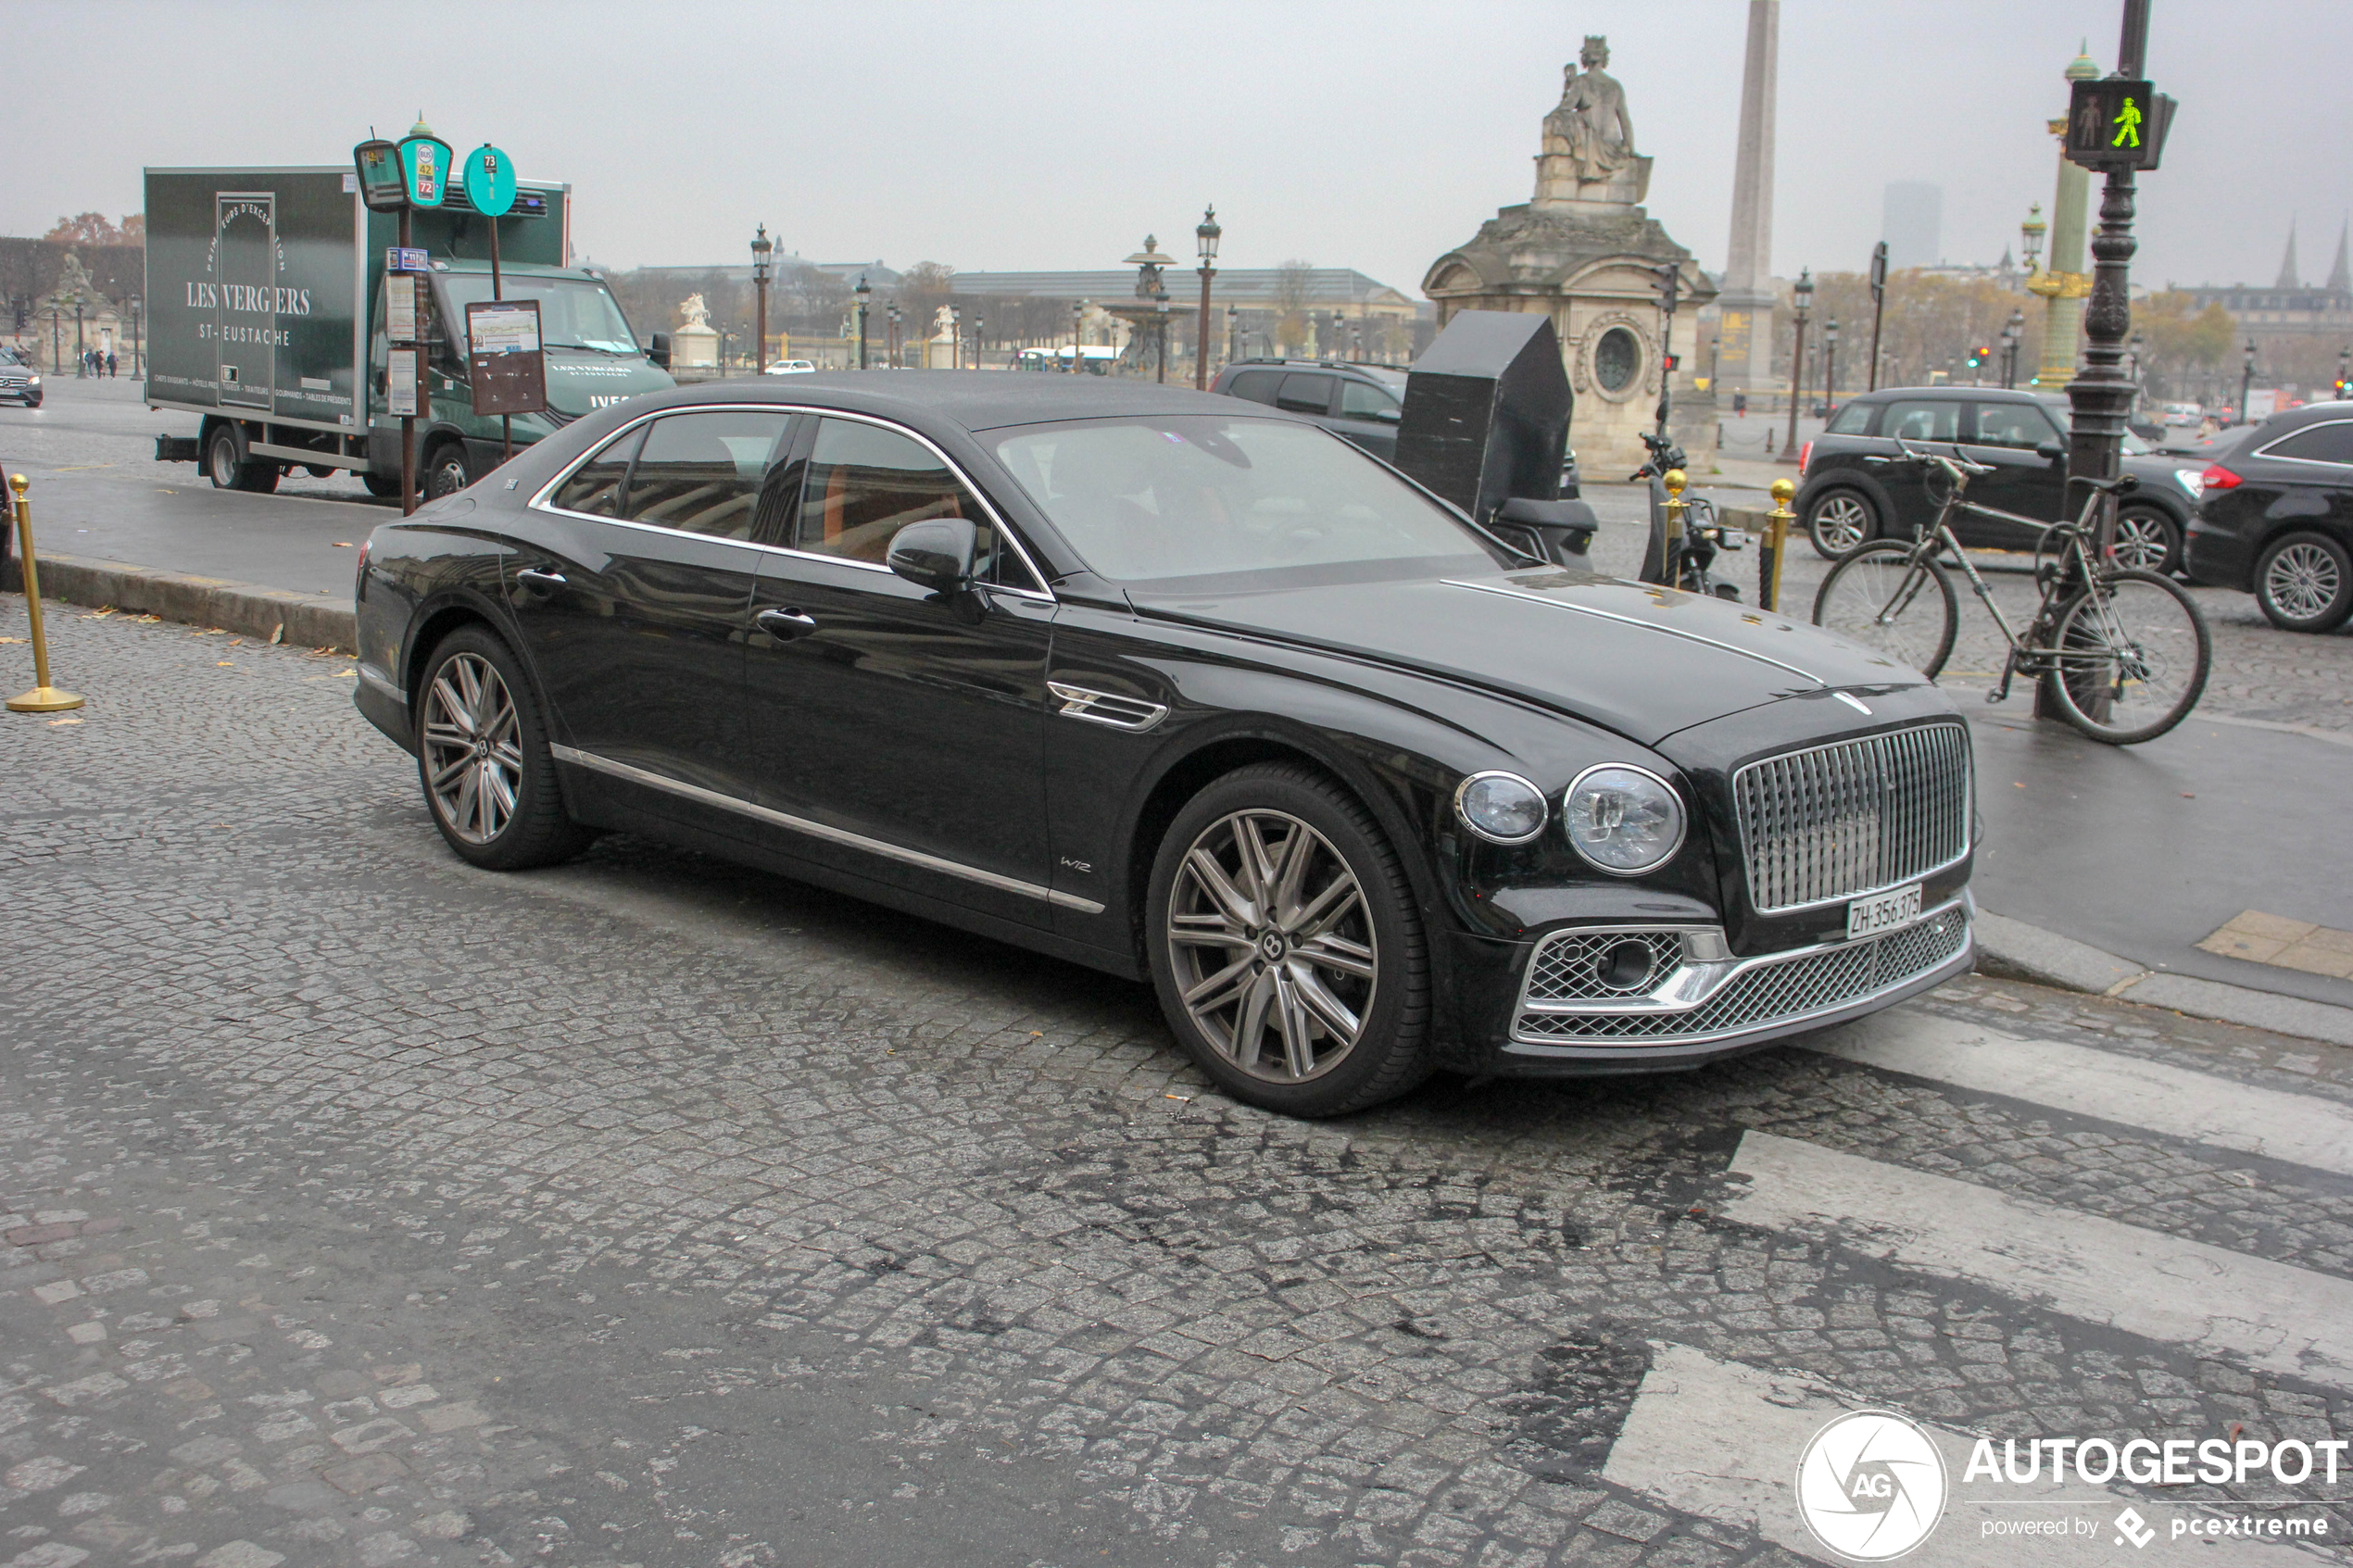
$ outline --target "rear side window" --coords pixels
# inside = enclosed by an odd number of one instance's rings
[[[550,504],[559,508],[597,517],[618,518],[622,487],[627,477],[630,462],[645,434],[645,427],[638,426],[613,439],[569,476],[552,495]]]
[[[1265,370],[1243,370],[1233,376],[1226,389],[1229,395],[1270,405],[1274,403],[1277,391],[1282,377],[1282,372]]]
[[[1330,408],[1334,377],[1318,374],[1291,373],[1284,377],[1275,405],[1284,410],[1314,414],[1327,414]]]
[[[1869,427],[1873,410],[1870,405],[1851,403],[1839,410],[1829,425],[1827,433],[1858,435],[1865,433]]]
[[[2282,439],[2263,449],[2261,456],[2337,464],[2353,464],[2353,421],[2337,420],[2311,426]]]
[[[1956,442],[1962,406],[1958,401],[1893,401],[1887,405],[1880,425],[1881,436],[1922,442]]]
[[[779,411],[715,410],[662,417],[649,426],[627,484],[624,519],[722,538],[751,540],[758,524],[777,518],[789,498],[782,484],[766,483],[773,468],[781,467],[791,416]]]

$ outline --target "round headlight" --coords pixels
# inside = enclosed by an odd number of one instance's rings
[[[1466,779],[1456,791],[1455,806],[1459,818],[1478,836],[1501,844],[1522,844],[1541,834],[1548,816],[1548,804],[1542,793],[1528,780],[1501,771],[1478,773]]]
[[[1674,791],[1663,780],[1642,770],[1624,765],[1601,765],[1580,773],[1563,797],[1563,816],[1567,837],[1579,854],[1600,870],[1620,875],[1637,874],[1653,869],[1668,859],[1683,841],[1685,823],[1683,809]]]

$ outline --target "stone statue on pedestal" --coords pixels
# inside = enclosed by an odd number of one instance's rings
[[[1623,86],[1604,70],[1609,56],[1604,36],[1588,35],[1577,64],[1564,67],[1564,91],[1559,105],[1545,117],[1535,200],[1541,204],[1570,201],[1636,204],[1645,197],[1651,160],[1636,154]]]

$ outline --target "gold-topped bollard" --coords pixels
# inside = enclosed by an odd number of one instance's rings
[[[1682,576],[1682,549],[1688,504],[1681,498],[1688,483],[1687,476],[1681,469],[1669,469],[1661,477],[1662,485],[1667,495],[1666,533],[1663,553],[1663,566],[1669,587],[1680,588]]]
[[[6,701],[6,709],[19,712],[57,712],[81,708],[84,702],[82,696],[51,686],[28,497],[29,480],[19,472],[9,477],[20,558],[20,567],[28,608],[37,685],[31,690]]]
[[[1762,609],[1778,612],[1782,570],[1789,528],[1796,521],[1789,506],[1796,489],[1793,481],[1779,477],[1769,485],[1774,506],[1768,516],[1759,559],[1759,603]]]

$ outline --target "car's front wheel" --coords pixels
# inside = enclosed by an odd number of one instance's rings
[[[1804,523],[1815,550],[1825,559],[1835,559],[1856,549],[1877,533],[1877,510],[1868,497],[1853,490],[1832,489],[1817,497],[1808,507]]]
[[[470,485],[474,478],[464,444],[451,440],[437,448],[429,462],[424,489],[428,499],[436,499],[459,493]]]
[[[1181,810],[1162,842],[1148,892],[1150,957],[1155,985],[1171,1029],[1205,1072],[1234,1098],[1276,1111],[1312,1118],[1344,1114],[1400,1095],[1428,1075],[1428,980],[1426,943],[1403,868],[1368,811],[1325,776],[1299,764],[1265,764],[1239,771],[1210,785]]]
[[[518,659],[505,643],[485,626],[469,625],[451,633],[430,656],[417,696],[419,777],[435,824],[452,849],[473,865],[493,870],[519,870],[569,859],[586,847],[595,834],[572,822],[565,812],[543,721]]]
[[[2254,586],[2259,608],[2275,626],[2294,632],[2322,633],[2332,631],[2353,616],[2353,558],[2343,545],[2326,535],[2306,533],[2288,535],[2268,546],[2257,562]]]

